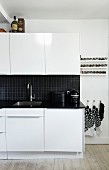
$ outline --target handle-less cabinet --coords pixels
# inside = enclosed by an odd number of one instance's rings
[[[10,74],[10,65],[9,50],[9,33],[0,33],[0,74]]]
[[[44,140],[43,123],[44,109],[6,109],[6,133],[7,147],[7,151],[44,151]]]
[[[19,34],[13,33],[4,33],[6,34],[1,33],[0,36],[0,49],[1,55],[0,53],[1,58],[0,63],[0,74],[20,74],[24,75],[35,74],[39,75],[48,74],[70,74],[72,75],[76,74],[76,75],[80,74],[80,70],[79,43],[79,34],[77,33],[24,33],[26,34],[18,33]]]
[[[82,109],[45,109],[45,151],[53,151],[72,152],[82,152],[83,150],[83,114]]]
[[[44,34],[42,33],[27,33],[23,34],[21,33],[17,34],[13,33],[14,34],[10,34],[10,49],[11,67],[11,74],[45,74],[45,64],[44,47]]]
[[[0,132],[0,159],[7,159],[7,155],[6,142],[6,134],[4,132]]]
[[[6,150],[6,140],[5,136],[6,128],[5,129],[6,125],[5,114],[5,110],[4,109],[0,109],[0,152],[5,152]]]
[[[5,117],[1,116],[0,117],[0,133],[6,132],[5,129]]]
[[[0,152],[6,152],[6,142],[5,133],[1,132],[0,133]]]
[[[6,145],[6,125],[5,114],[5,110],[4,109],[0,109],[0,159],[7,159]]]
[[[80,64],[79,66],[80,61],[79,46],[79,34],[77,33],[45,33],[45,47],[46,65],[46,74],[68,74],[75,75],[73,74],[79,75],[80,73]]]
[[[0,131],[0,159],[7,159],[7,155],[6,142],[6,134],[3,130],[3,132]]]

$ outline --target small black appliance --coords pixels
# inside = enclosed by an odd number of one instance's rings
[[[58,92],[52,92],[51,95],[52,103],[55,103],[53,102],[58,103],[65,103],[65,92],[61,92],[57,91]]]
[[[78,104],[80,100],[80,96],[78,91],[74,89],[72,90],[70,90],[66,92],[66,97],[67,103]]]

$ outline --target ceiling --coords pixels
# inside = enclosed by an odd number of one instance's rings
[[[11,19],[15,15],[18,17],[23,17],[26,19],[108,19],[109,17],[109,0],[0,0],[0,3]]]

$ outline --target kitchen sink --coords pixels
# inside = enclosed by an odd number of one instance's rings
[[[14,104],[12,105],[15,106],[20,106],[18,107],[23,106],[40,106],[42,103],[42,101],[19,101]]]

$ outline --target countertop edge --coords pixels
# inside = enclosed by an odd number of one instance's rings
[[[30,106],[32,107],[28,106],[13,106],[13,104],[16,104],[14,103],[18,101],[0,101],[0,109],[11,108],[11,109],[14,108],[12,109],[16,108],[15,109],[20,108],[24,109],[22,108],[32,108],[30,109],[35,108],[39,108],[54,109],[81,109],[85,108],[85,106],[81,101],[77,104],[75,105],[71,104],[57,103],[52,103],[47,101],[43,101],[41,105],[39,106]]]

